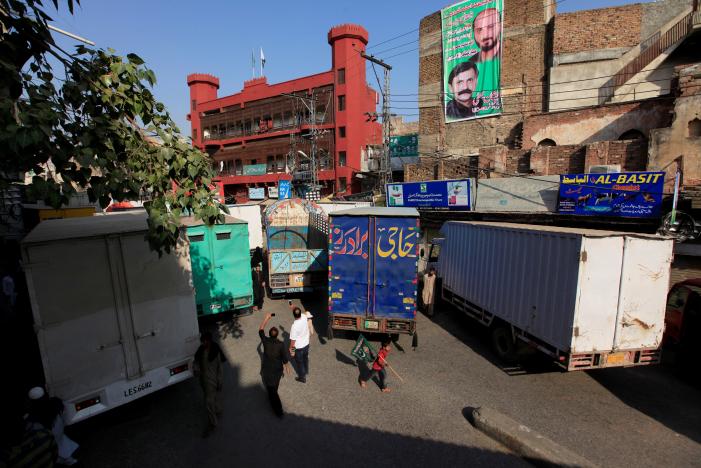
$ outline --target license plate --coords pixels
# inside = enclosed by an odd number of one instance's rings
[[[379,329],[379,321],[373,320],[366,320],[365,323],[365,328],[367,329],[371,329],[375,330]]]
[[[152,381],[146,381],[125,389],[123,393],[125,398],[131,397],[139,393],[152,388]]]
[[[622,352],[621,353],[617,353],[609,354],[607,358],[607,364],[620,364],[625,362],[626,360],[626,353]]]
[[[210,306],[210,310],[218,310],[222,308],[221,304],[211,304]]]

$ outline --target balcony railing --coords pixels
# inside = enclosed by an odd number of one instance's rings
[[[273,123],[273,124],[260,125],[249,128],[232,128],[228,129],[223,132],[212,130],[208,131],[203,131],[203,139],[204,141],[234,138],[257,135],[273,132],[298,128],[304,125],[311,125],[313,120],[305,118],[298,121]],[[330,120],[324,121],[317,117],[317,125],[332,124]],[[203,128],[207,128],[206,122],[202,122]]]

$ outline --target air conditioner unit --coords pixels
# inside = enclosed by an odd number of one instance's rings
[[[621,172],[621,165],[592,165],[589,169],[588,173],[593,174],[619,173]]]

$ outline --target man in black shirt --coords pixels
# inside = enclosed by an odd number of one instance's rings
[[[273,326],[269,331],[266,338],[264,330],[272,315],[267,312],[259,328],[259,333],[263,346],[263,357],[261,373],[262,379],[268,393],[270,403],[276,415],[281,418],[284,416],[281,402],[278,393],[279,382],[283,375],[283,370],[287,373],[289,373],[288,361],[283,342],[278,339],[278,329]]]
[[[479,74],[478,70],[474,63],[470,61],[460,63],[455,67],[451,71],[448,78],[448,86],[453,98],[446,106],[446,114],[449,119],[464,119],[476,116],[473,107],[478,103],[471,97],[477,85]]]

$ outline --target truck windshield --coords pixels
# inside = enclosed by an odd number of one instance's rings
[[[441,245],[439,244],[433,244],[430,251],[429,258],[429,262],[437,262],[440,254]]]

